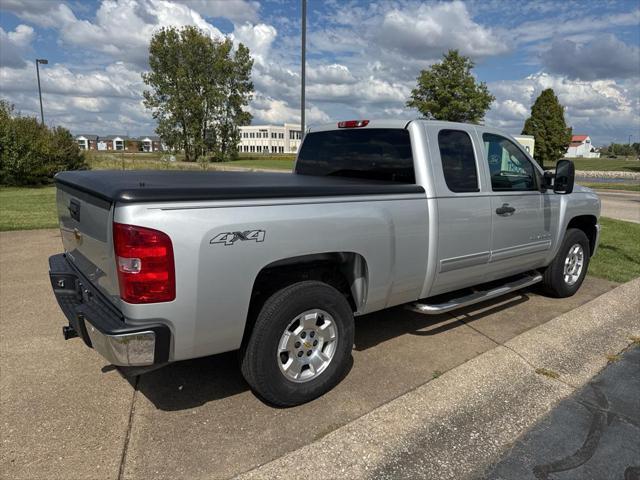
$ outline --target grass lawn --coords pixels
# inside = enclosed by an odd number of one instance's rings
[[[214,163],[210,166],[215,169],[216,166],[243,167],[247,168],[285,170],[292,170],[295,159],[291,158],[273,158],[258,159],[242,159],[230,162]]]
[[[291,170],[295,159],[294,155],[284,155],[280,156],[272,155],[241,155],[237,161],[213,163],[185,162],[183,155],[175,155],[176,161],[169,161],[170,154],[157,152],[149,153],[127,153],[99,152],[89,151],[87,155],[87,162],[92,170],[140,170],[153,169],[182,170],[213,170],[226,167],[239,167],[257,169]]]
[[[0,188],[0,231],[29,229],[52,228],[58,227],[57,215],[55,201],[55,187],[30,188],[6,187]]]
[[[570,159],[574,162],[576,171],[617,171],[640,172],[640,161],[637,160],[630,157],[611,159],[607,158],[589,159],[578,158]]]
[[[602,226],[599,246],[595,256],[591,260],[589,268],[589,274],[598,277],[618,282],[626,282],[640,275],[640,224],[631,223],[607,218],[600,218],[601,228]]]
[[[615,183],[583,182],[576,182],[583,186],[594,189],[615,190],[622,190],[636,192],[640,192],[640,184]]]

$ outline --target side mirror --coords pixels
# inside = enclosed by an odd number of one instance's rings
[[[548,189],[552,188],[554,176],[554,173],[550,171],[544,171],[542,181],[542,189],[540,190],[545,191]]]
[[[566,160],[561,160],[556,164],[556,169],[553,187],[554,193],[567,194],[572,193],[574,185],[575,175],[575,167],[572,161]]]

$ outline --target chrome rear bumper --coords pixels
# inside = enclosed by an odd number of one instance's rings
[[[102,333],[88,321],[85,322],[88,335],[91,341],[92,347],[113,365],[122,366],[149,366],[154,364],[155,342],[156,334],[152,331],[144,331],[132,333],[110,335]]]
[[[138,367],[165,364],[169,362],[171,338],[169,326],[159,323],[133,324],[107,299],[76,269],[63,253],[49,258],[51,286],[61,309],[69,321],[69,327],[62,327],[65,338],[81,337],[87,346],[93,348],[112,364],[118,366]]]

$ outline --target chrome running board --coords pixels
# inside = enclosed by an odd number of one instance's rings
[[[486,290],[477,290],[472,293],[440,303],[431,304],[420,302],[416,302],[406,305],[406,308],[415,312],[428,315],[434,315],[448,312],[457,309],[485,301],[529,286],[537,283],[542,280],[542,275],[537,272],[533,272],[529,274],[525,274],[522,278],[505,283],[504,285]]]

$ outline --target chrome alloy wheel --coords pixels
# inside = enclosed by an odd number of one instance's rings
[[[338,341],[338,333],[335,321],[331,315],[325,311],[318,309],[306,311],[295,317],[285,330],[279,342],[277,352],[277,361],[281,372],[289,380],[299,383],[307,382],[316,378],[328,367],[335,354]]]
[[[584,249],[580,244],[576,243],[569,250],[565,259],[563,274],[565,283],[569,285],[574,285],[580,277],[584,264]]]

